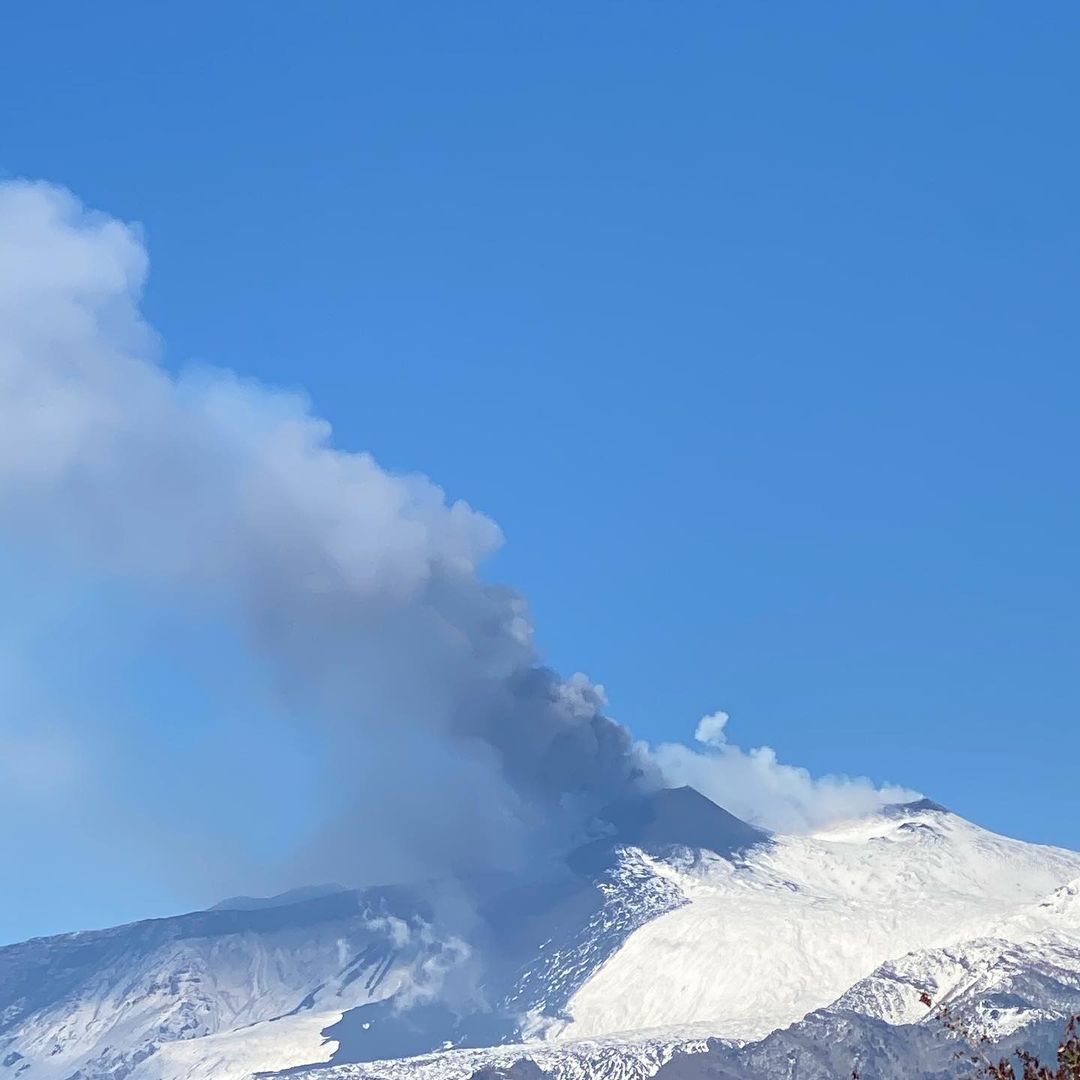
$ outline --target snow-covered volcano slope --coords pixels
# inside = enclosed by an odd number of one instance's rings
[[[527,1053],[558,1077],[630,1080],[655,1073],[680,1046],[702,1051],[706,1036],[753,1040],[815,1012],[806,1022],[739,1053],[739,1069],[786,1060],[784,1047],[813,1046],[823,1030],[843,1031],[852,1048],[864,1036],[902,1050],[919,990],[956,995],[980,1013],[996,1009],[1004,1032],[1061,1012],[1080,979],[1080,888],[1080,854],[1014,841],[987,832],[927,802],[903,806],[808,837],[769,836],[734,818],[687,788],[610,809],[607,834],[573,854],[568,864],[520,879],[470,883],[476,918],[468,943],[433,915],[441,886],[319,895],[278,906],[211,911],[98,932],[43,939],[0,949],[0,1080],[234,1080],[288,1069],[320,1080],[411,1075],[418,1080],[458,1080],[487,1064],[501,1067]],[[736,1048],[722,1048],[702,1057],[727,1069]],[[423,1055],[390,1067],[383,1059]]]
[[[149,1080],[201,1076],[224,1080],[258,1071],[323,1061],[332,1053],[344,1060],[422,1053],[448,1043],[474,1045],[516,1039],[525,1023],[542,1026],[559,1015],[567,1000],[643,923],[686,900],[636,843],[666,851],[682,837],[732,855],[766,837],[688,789],[663,792],[613,808],[605,835],[575,853],[572,863],[540,867],[525,879],[502,877],[320,895],[318,890],[291,894],[268,904],[239,898],[209,911],[97,931],[36,940],[0,949],[0,1070],[31,1080],[128,1076]],[[469,919],[446,919],[447,908],[466,909]]]
[[[463,1080],[482,1067],[504,1067],[520,1053],[560,1080],[589,1076],[644,1077],[675,1057],[667,1071],[695,1076],[786,1077],[793,1057],[808,1076],[849,1075],[854,1062],[871,1065],[883,1075],[914,1077],[913,1062],[946,1074],[955,1049],[918,997],[923,991],[951,1004],[995,1040],[1046,1027],[1080,1006],[1080,882],[1075,881],[1080,854],[997,837],[929,802],[920,801],[807,837],[775,837],[724,859],[705,851],[670,851],[665,857],[642,856],[686,901],[646,923],[568,999],[562,1022],[547,1026],[545,1041],[487,1051],[453,1051],[397,1063],[373,1062],[302,1074],[306,1080]],[[744,1048],[717,1043],[697,1061],[705,1034],[752,1042]]]
[[[669,876],[689,902],[643,926],[569,1001],[559,1035],[579,1037],[639,1029],[708,1024],[717,1036],[754,1039],[829,1004],[887,958],[982,937],[996,930],[1022,941],[1034,926],[1008,920],[1080,874],[1080,854],[1016,841],[992,834],[924,800],[810,836],[778,836],[733,861],[706,854],[658,864],[656,871]]]
[[[854,1069],[867,1080],[958,1080],[971,1075],[970,1053],[956,1057],[964,1044],[941,1023],[940,1004],[975,1037],[989,1039],[977,1048],[997,1060],[1021,1046],[1051,1060],[1066,1019],[1080,1011],[1080,924],[1067,901],[1080,893],[1080,881],[1059,891],[1043,905],[1057,929],[1039,928],[1033,941],[980,939],[934,950],[921,950],[884,964],[829,1006],[786,1028],[747,1044],[691,1037],[685,1028],[661,1033],[638,1032],[592,1039],[559,1040],[481,1050],[459,1050],[400,1061],[338,1067],[300,1073],[309,1080],[536,1080],[536,1072],[508,1067],[525,1059],[553,1080],[645,1080],[659,1072],[658,1080],[822,1080],[851,1076]],[[929,1010],[920,997],[928,993],[938,1005]]]

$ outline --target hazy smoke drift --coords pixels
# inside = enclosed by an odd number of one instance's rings
[[[418,872],[457,870],[480,851],[503,864],[544,831],[571,826],[589,807],[654,781],[653,769],[633,747],[626,730],[603,715],[603,695],[581,675],[565,681],[537,662],[529,620],[518,594],[480,581],[476,568],[502,541],[496,524],[461,502],[448,504],[440,490],[423,477],[389,475],[368,456],[331,449],[329,424],[311,415],[305,401],[216,371],[173,378],[154,362],[155,341],[137,309],[148,260],[137,233],[115,220],[88,213],[68,193],[45,184],[0,185],[0,526],[9,538],[49,547],[94,571],[207,601],[238,617],[297,713],[318,718],[333,743],[342,813],[341,827],[324,839],[339,863],[379,847],[410,852]]]

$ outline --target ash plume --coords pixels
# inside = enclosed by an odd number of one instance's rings
[[[157,592],[234,621],[272,674],[277,694],[291,711],[310,720],[330,743],[337,816],[312,843],[309,862],[333,861],[335,873],[455,873],[477,860],[505,866],[539,843],[576,828],[597,805],[658,782],[657,770],[634,747],[626,730],[605,715],[603,694],[582,675],[564,679],[539,662],[525,603],[513,590],[484,582],[477,570],[503,539],[495,523],[463,502],[451,502],[424,476],[390,474],[368,455],[334,449],[329,425],[297,394],[273,390],[223,371],[201,370],[174,376],[157,362],[158,343],[138,310],[148,260],[137,229],[86,210],[62,188],[22,182],[0,185],[0,527],[3,537],[89,573]]]
[[[391,474],[367,455],[334,448],[331,428],[302,397],[210,368],[171,373],[159,360],[159,342],[139,311],[148,260],[138,229],[85,209],[68,191],[43,183],[0,183],[0,551],[32,551],[35,559],[237,628],[283,711],[327,746],[323,827],[305,838],[283,879],[261,882],[269,891],[329,877],[356,884],[514,867],[542,852],[564,848],[605,804],[670,783],[693,783],[717,801],[765,826],[803,828],[887,801],[895,794],[864,781],[818,780],[778,762],[766,747],[746,754],[725,741],[719,716],[703,725],[701,753],[679,746],[643,747],[606,714],[603,690],[578,673],[566,679],[541,663],[524,600],[516,591],[484,581],[480,569],[503,540],[496,523],[420,476]],[[101,819],[94,832],[112,837],[119,827],[186,867],[230,866],[212,873],[222,894],[260,887],[240,872],[243,852],[213,853],[213,843],[190,843],[180,809],[168,844],[116,801],[114,778],[78,785],[93,748],[71,716],[18,726],[18,714],[37,715],[25,666],[2,648],[22,627],[0,625],[0,690],[8,695],[0,730],[8,753],[0,763],[0,814],[11,819],[58,805],[71,821]]]

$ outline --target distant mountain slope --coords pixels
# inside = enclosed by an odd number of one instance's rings
[[[324,1008],[343,1010],[362,1000],[394,994],[408,980],[410,969],[420,958],[416,950],[395,948],[385,928],[388,918],[417,919],[402,897],[390,890],[324,896],[292,905],[244,910],[216,910],[91,932],[34,940],[0,950],[0,1060],[25,1080],[126,1076],[173,1040],[190,1040],[270,1021],[326,1001]]]
[[[229,910],[240,911],[289,906],[306,901],[349,891],[343,886],[336,884],[322,884],[324,885],[299,887],[271,897],[261,897],[239,896],[226,899],[214,905],[210,910],[214,911]]]

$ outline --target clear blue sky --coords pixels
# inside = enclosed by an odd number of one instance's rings
[[[547,656],[561,671],[583,670],[606,685],[614,714],[646,739],[688,738],[699,715],[719,707],[731,713],[730,737],[820,772],[848,772],[911,785],[997,831],[1080,848],[1080,786],[1075,748],[1080,613],[1080,326],[1077,319],[1080,165],[1080,8],[1070,2],[765,2],[761,0],[417,3],[355,1],[312,4],[18,3],[0,16],[0,173],[59,181],[91,205],[143,223],[153,263],[145,310],[165,338],[170,365],[199,359],[307,391],[346,447],[371,449],[386,466],[423,471],[500,522],[508,538],[491,571],[528,594]],[[0,922],[0,938],[166,909],[181,897],[133,879],[99,883],[88,859],[83,897],[60,896],[49,850],[21,843],[21,874],[44,884]],[[145,711],[176,723],[178,687],[146,675]]]

